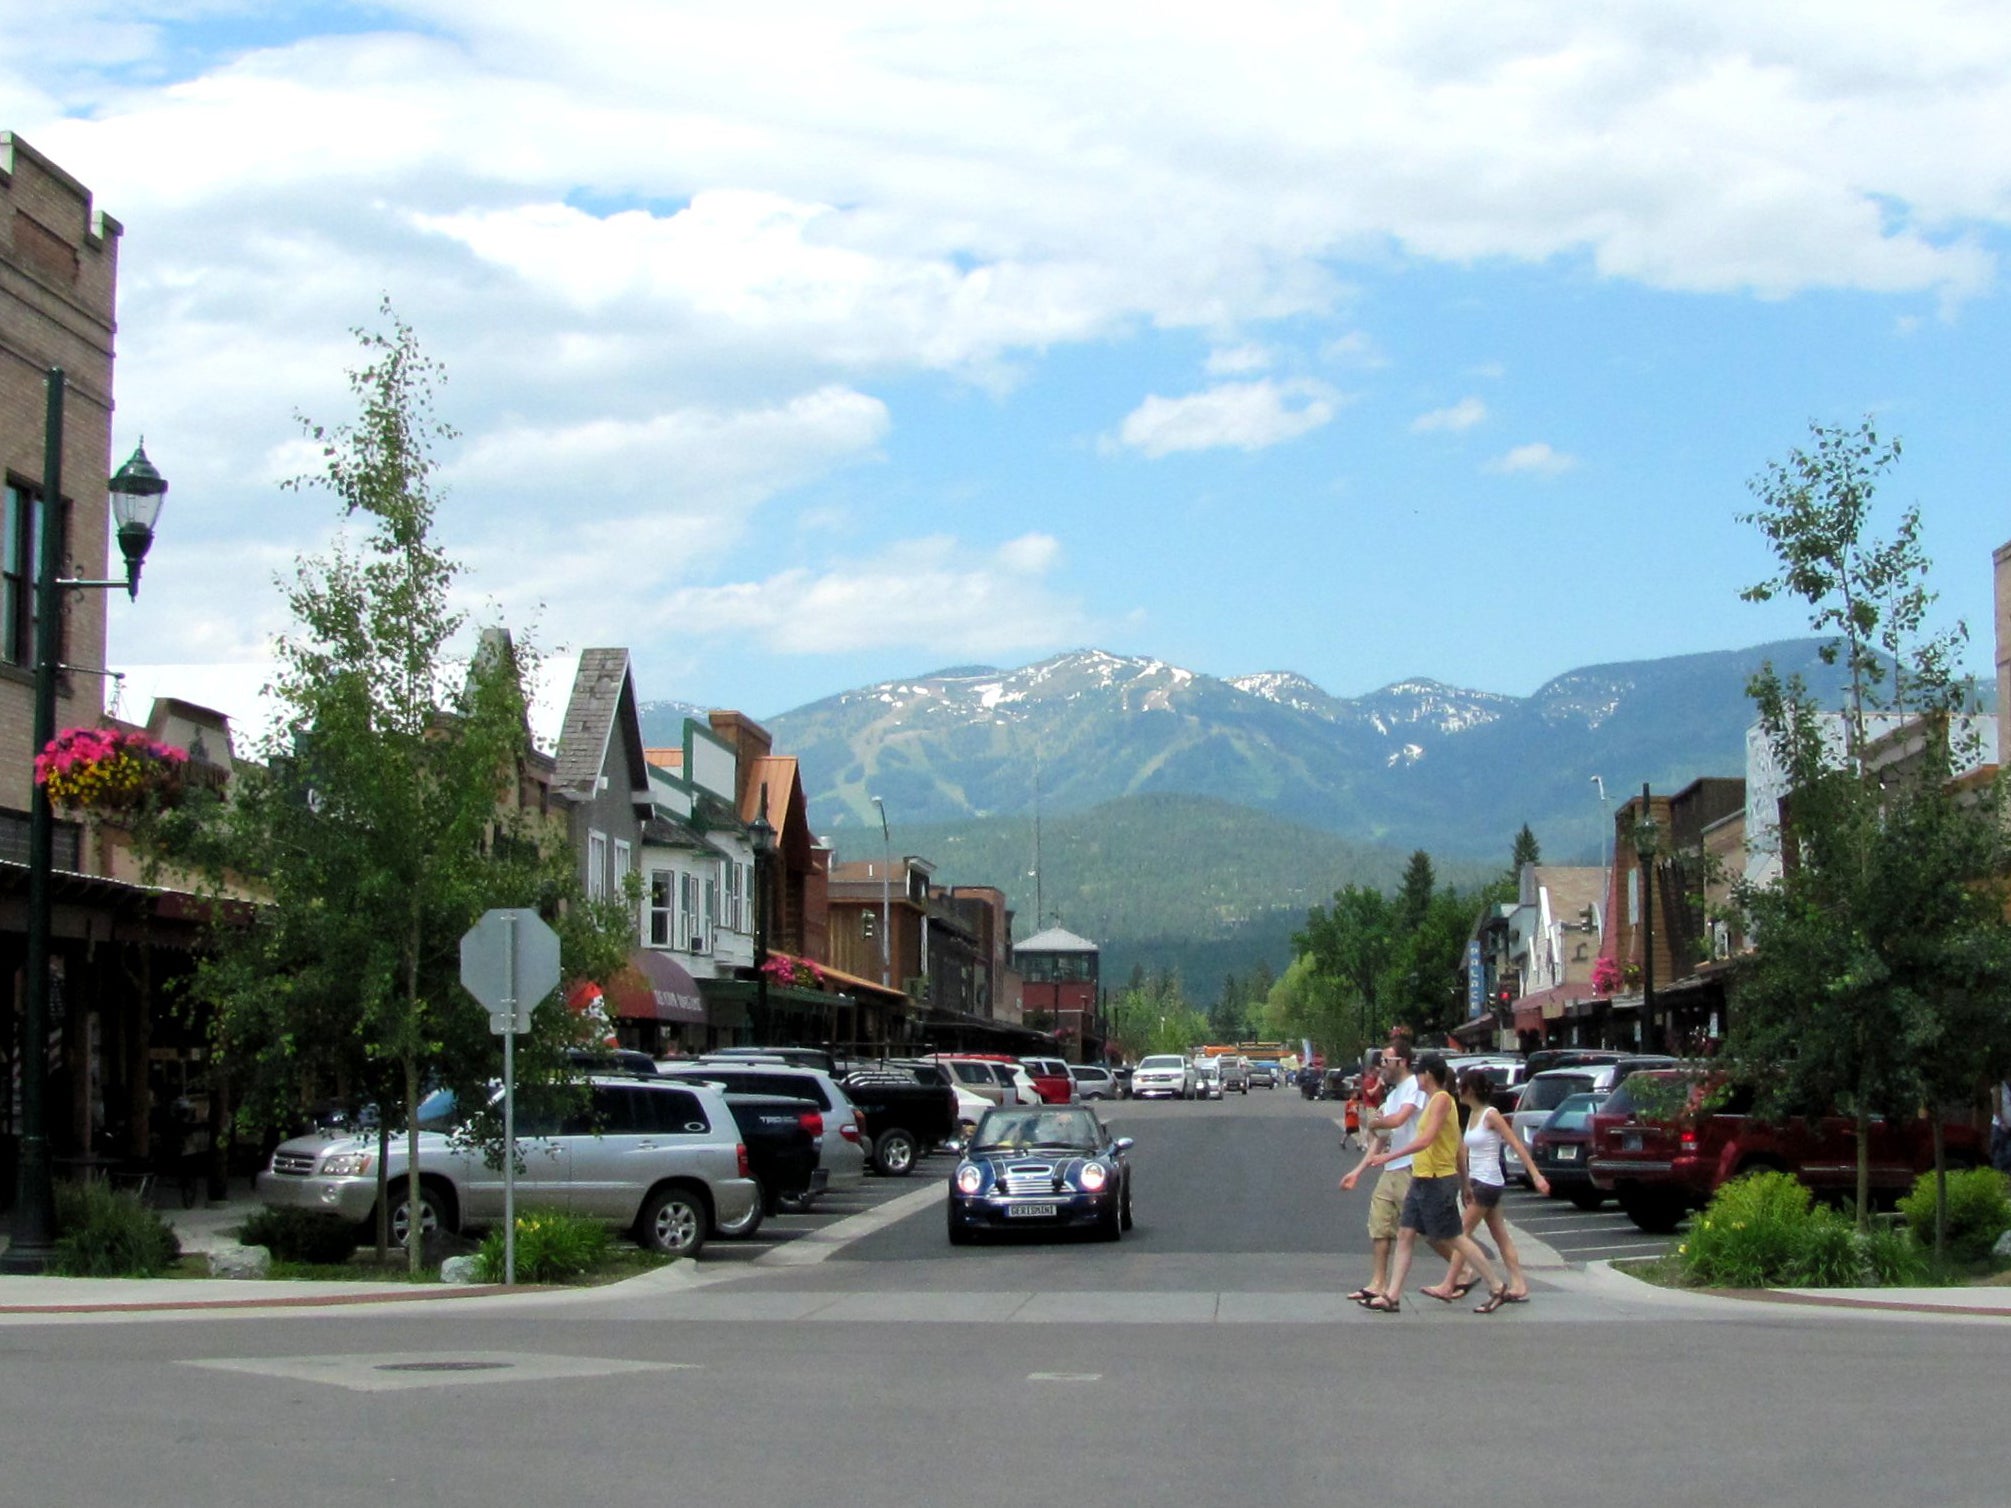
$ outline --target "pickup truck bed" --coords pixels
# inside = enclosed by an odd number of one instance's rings
[[[957,1133],[956,1093],[946,1085],[921,1083],[908,1071],[891,1065],[856,1069],[841,1078],[841,1086],[865,1119],[865,1135],[873,1168],[884,1176],[907,1177],[918,1159]]]

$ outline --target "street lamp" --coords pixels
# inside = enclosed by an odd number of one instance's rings
[[[15,1208],[9,1248],[0,1258],[0,1272],[20,1274],[44,1272],[54,1255],[55,1223],[52,1169],[45,1118],[53,878],[53,810],[45,787],[36,782],[31,790],[25,992],[19,1063],[21,1123]],[[125,588],[133,599],[168,485],[139,447],[108,483],[127,575],[123,579],[95,580],[62,578],[62,458],[66,377],[61,367],[48,370],[41,505],[37,519],[41,548],[35,592],[36,653],[34,693],[33,749],[37,754],[55,738],[57,679],[60,667],[60,588]]]
[[[1641,913],[1643,928],[1642,984],[1643,988],[1641,1015],[1645,1051],[1656,1051],[1656,1041],[1654,1012],[1653,911],[1653,869],[1659,836],[1658,827],[1651,815],[1649,786],[1645,782],[1642,791],[1642,811],[1634,826],[1633,837],[1641,889]]]
[[[757,1031],[768,1031],[768,972],[769,885],[768,872],[775,845],[775,829],[767,819],[768,787],[764,782],[760,790],[760,809],[747,830],[753,850],[756,893],[756,927],[755,950]]]
[[[891,987],[891,845],[884,799],[876,795],[869,798],[878,811],[883,833],[883,882],[881,940],[883,986]]]

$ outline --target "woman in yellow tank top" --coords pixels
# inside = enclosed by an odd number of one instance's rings
[[[1507,1293],[1479,1245],[1464,1232],[1458,1202],[1461,1180],[1459,1173],[1460,1128],[1455,1105],[1448,1088],[1449,1069],[1442,1055],[1428,1052],[1418,1059],[1415,1072],[1429,1099],[1419,1119],[1416,1138],[1407,1145],[1369,1158],[1371,1166],[1408,1156],[1413,1158],[1413,1178],[1406,1196],[1389,1286],[1364,1307],[1380,1313],[1398,1313],[1403,1285],[1412,1260],[1416,1238],[1422,1234],[1436,1252],[1449,1261],[1456,1251],[1488,1286],[1491,1298],[1474,1312],[1493,1313],[1506,1301]]]

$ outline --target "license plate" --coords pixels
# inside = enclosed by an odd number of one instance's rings
[[[1555,1152],[1556,1160],[1561,1161],[1577,1161],[1580,1149],[1575,1145],[1559,1146]]]
[[[1621,1135],[1622,1151],[1640,1151],[1643,1146],[1641,1132],[1626,1132]]]
[[[1038,1203],[1036,1204],[1017,1204],[1009,1206],[1007,1210],[1008,1218],[1052,1218],[1057,1215],[1058,1207],[1053,1203]]]

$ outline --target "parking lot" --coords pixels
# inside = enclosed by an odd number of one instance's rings
[[[1677,1237],[1642,1233],[1611,1200],[1595,1211],[1582,1211],[1566,1200],[1541,1196],[1528,1189],[1510,1186],[1503,1203],[1514,1228],[1546,1243],[1569,1263],[1661,1255]]]
[[[747,1239],[712,1238],[698,1257],[701,1265],[749,1264],[835,1222],[873,1210],[924,1187],[940,1184],[956,1165],[953,1155],[937,1151],[919,1158],[907,1177],[884,1177],[869,1172],[858,1187],[820,1196],[809,1213],[776,1213],[765,1218],[755,1235]]]

